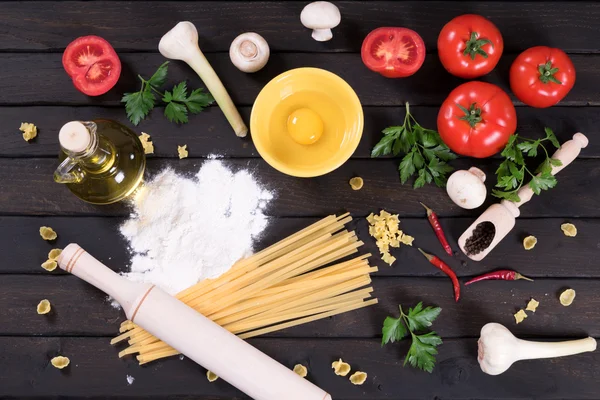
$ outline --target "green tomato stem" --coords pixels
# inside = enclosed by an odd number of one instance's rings
[[[480,55],[484,58],[488,59],[488,54],[481,48],[486,44],[490,44],[493,48],[493,43],[487,39],[479,39],[479,34],[476,32],[471,32],[471,35],[469,39],[465,44],[465,49],[463,53],[464,56],[470,56],[471,60],[475,60],[476,55]]]

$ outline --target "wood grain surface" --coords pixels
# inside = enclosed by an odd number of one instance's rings
[[[289,367],[301,362],[309,368],[308,378],[331,393],[335,400],[599,399],[600,395],[600,351],[561,359],[520,362],[496,378],[482,373],[476,359],[478,332],[486,322],[502,322],[520,337],[549,341],[593,336],[600,339],[600,206],[600,141],[597,134],[600,123],[600,3],[591,1],[427,1],[340,1],[342,21],[330,42],[316,43],[298,19],[305,1],[0,1],[0,289],[0,399],[96,399],[100,400],[185,399],[248,399],[221,379],[209,385],[203,367],[176,357],[139,367],[133,358],[117,359],[118,347],[108,345],[125,315],[108,304],[105,294],[59,270],[49,273],[40,267],[50,249],[76,242],[117,272],[125,271],[131,256],[118,228],[131,211],[127,203],[102,207],[85,204],[52,180],[59,150],[57,132],[66,121],[111,118],[151,135],[157,153],[149,157],[147,180],[167,166],[191,177],[210,154],[219,154],[232,169],[247,169],[278,195],[267,210],[271,223],[255,247],[263,248],[331,213],[350,211],[356,219],[349,225],[366,244],[359,250],[372,253],[371,264],[380,267],[372,282],[379,305],[253,339],[249,342]],[[431,186],[416,190],[399,182],[397,159],[370,159],[370,152],[385,127],[402,124],[405,101],[421,125],[435,129],[439,106],[453,88],[466,81],[447,75],[437,56],[437,35],[447,21],[466,12],[488,16],[502,32],[506,51],[495,71],[480,79],[497,84],[510,94],[508,71],[517,54],[534,45],[549,45],[569,52],[577,71],[577,85],[559,105],[545,110],[527,107],[511,95],[517,110],[519,134],[533,138],[541,137],[545,125],[553,129],[562,143],[579,130],[591,139],[578,160],[558,175],[558,186],[525,205],[513,231],[483,262],[472,262],[457,251],[456,239],[494,198],[477,210],[462,210],[449,201],[445,191]],[[196,24],[201,46],[248,123],[255,96],[268,81],[288,69],[309,66],[327,69],[341,76],[354,88],[364,107],[365,127],[361,143],[350,161],[328,175],[312,179],[297,179],[277,172],[261,159],[250,138],[237,139],[218,107],[211,107],[180,127],[168,122],[159,106],[136,128],[127,121],[120,96],[140,88],[136,75],[150,76],[165,59],[156,51],[160,36],[182,19]],[[383,318],[420,301],[443,308],[433,327],[444,339],[433,374],[402,367],[408,341],[380,347]],[[366,34],[379,26],[404,26],[416,30],[424,39],[428,53],[423,67],[412,78],[389,80],[369,71],[360,61],[360,47]],[[64,47],[77,36],[98,34],[114,45],[124,66],[120,81],[108,94],[94,98],[78,93],[60,63]],[[401,214],[401,229],[415,237],[414,246],[392,250],[398,260],[392,268],[381,261],[364,217],[381,209]],[[272,53],[266,68],[255,74],[243,74],[232,65],[227,54],[232,38],[245,31],[257,31],[269,41]],[[485,282],[462,288],[462,300],[455,304],[449,280],[421,256],[416,247],[438,255],[455,269],[461,281],[495,269],[510,268],[536,279],[532,282]],[[436,210],[455,254],[447,257],[434,235],[419,200]],[[329,365],[340,357],[370,376],[364,386],[354,386],[345,378],[335,376]],[[499,157],[482,160],[461,158],[451,163],[458,169],[478,165],[488,174],[487,191],[493,188]],[[169,85],[186,79],[189,87],[204,87],[199,78],[182,62],[170,63]],[[517,326],[512,315],[533,297],[541,302],[537,312]],[[27,144],[18,129],[21,122],[34,122],[40,130],[37,138]],[[578,291],[576,300],[569,308],[559,305],[558,294],[568,286]],[[55,242],[43,242],[38,231],[42,225],[51,226],[60,234]],[[60,372],[48,363],[58,353],[69,357],[72,365]],[[38,302],[46,297],[54,306],[50,315],[40,316],[34,311]],[[565,237],[559,228],[563,222],[574,222],[579,232],[576,238]],[[521,240],[529,234],[539,238],[533,251],[524,251]],[[347,180],[360,175],[366,183],[361,191],[352,191]],[[191,158],[178,161],[176,148],[187,143]],[[136,378],[130,386],[126,376]]]

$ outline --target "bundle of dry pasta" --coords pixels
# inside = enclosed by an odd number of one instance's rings
[[[363,243],[357,239],[355,233],[344,230],[344,225],[353,219],[347,214],[337,217],[332,215],[251,256],[236,263],[228,272],[213,280],[205,280],[179,293],[176,297],[205,316],[244,339],[280,330],[375,304],[378,300],[371,298],[372,287],[367,287],[371,282],[370,273],[378,271],[376,267],[370,267],[367,260],[369,253],[343,262],[335,262],[356,252]],[[121,326],[121,334],[112,340],[111,345],[128,339],[129,347],[119,353],[119,357],[129,354],[138,354],[137,359],[142,364],[179,353],[130,321],[125,321]]]

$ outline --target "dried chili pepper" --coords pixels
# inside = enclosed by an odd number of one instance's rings
[[[419,203],[426,209],[427,213],[427,217],[439,241],[448,255],[452,256],[453,252],[445,236],[442,228],[436,213],[431,209],[421,202]]]
[[[460,297],[460,284],[456,275],[452,269],[439,258],[423,251],[422,249],[418,248],[419,251],[428,259],[431,264],[435,266],[443,272],[448,276],[449,276],[451,280],[453,285],[455,301],[458,302]]]
[[[472,279],[465,283],[465,285],[469,285],[476,282],[484,280],[506,280],[511,281],[518,280],[522,279],[523,280],[533,281],[533,279],[528,278],[513,270],[498,270],[478,276]]]

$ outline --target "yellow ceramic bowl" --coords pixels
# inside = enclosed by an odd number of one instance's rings
[[[299,177],[313,177],[323,175],[336,169],[349,159],[359,144],[363,128],[363,111],[357,95],[345,81],[333,73],[318,68],[298,68],[286,72],[276,77],[265,86],[259,94],[252,109],[250,127],[252,138],[257,150],[266,162],[276,169],[286,174]],[[308,109],[317,114],[322,122],[323,129],[321,137],[315,143],[307,145],[301,144],[294,140],[288,131],[288,118],[294,113],[303,109]]]

